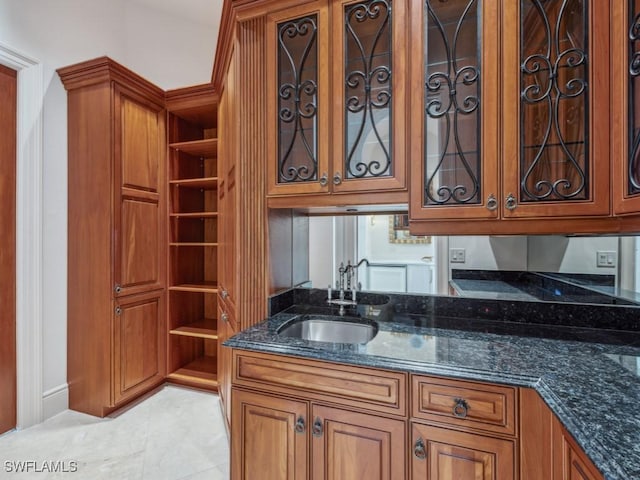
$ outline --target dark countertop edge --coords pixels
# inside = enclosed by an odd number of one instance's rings
[[[554,393],[552,388],[543,377],[532,375],[517,375],[501,373],[493,373],[481,370],[424,363],[419,364],[412,362],[371,355],[358,360],[352,357],[342,358],[339,352],[331,351],[332,359],[327,359],[320,348],[304,348],[243,340],[232,337],[223,343],[224,345],[235,349],[267,353],[281,354],[281,355],[370,368],[403,372],[411,374],[424,374],[464,380],[495,383],[517,387],[531,388],[536,391],[595,465],[606,480],[630,480],[629,475],[615,462],[611,461],[607,448],[590,435],[587,427],[573,411],[565,407],[562,402]],[[606,470],[615,472],[615,476],[605,473],[601,467],[606,465]]]

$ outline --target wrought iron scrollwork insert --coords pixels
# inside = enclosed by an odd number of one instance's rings
[[[544,43],[537,52],[527,56],[523,61],[520,68],[522,85],[521,100],[523,107],[521,111],[521,167],[524,174],[521,178],[522,201],[555,201],[588,197],[588,162],[584,161],[587,156],[588,123],[586,119],[588,84],[587,80],[588,54],[581,46],[586,45],[587,19],[586,9],[581,1],[563,0],[557,9],[560,0],[550,1],[528,0],[532,6],[523,22],[528,22],[544,33]],[[567,165],[563,175],[557,173],[561,178],[538,178],[543,175],[550,175],[551,165],[559,160]],[[582,37],[569,29],[569,21],[575,18],[582,18]],[[524,131],[536,131],[542,138],[527,144]],[[523,26],[521,43],[523,57],[527,40],[531,41],[532,32],[526,32]],[[530,162],[526,153],[528,149],[535,152]],[[557,11],[555,20],[548,15]],[[528,112],[535,118],[526,119]],[[575,12],[580,7],[584,8],[582,12]],[[575,11],[567,11],[570,6]],[[580,153],[584,146],[584,154]]]
[[[442,137],[438,139],[442,145],[437,164],[433,170],[425,173],[425,204],[464,204],[479,203],[481,194],[480,189],[479,169],[472,166],[469,156],[478,155],[480,148],[477,126],[474,130],[476,134],[474,151],[468,152],[463,148],[461,137],[468,132],[468,125],[464,127],[460,124],[461,117],[474,118],[476,127],[480,108],[480,73],[476,48],[476,65],[460,65],[458,49],[462,29],[476,16],[477,0],[470,0],[455,24],[455,32],[450,40],[447,30],[432,5],[433,0],[425,0],[424,4],[428,13],[426,25],[431,31],[431,38],[437,38],[438,43],[446,55],[446,63],[440,66],[441,70],[428,74],[425,80],[425,104],[426,125],[429,119],[445,122],[441,127]],[[446,175],[445,170],[450,169],[454,163],[457,181],[452,185],[439,184]],[[464,176],[464,182],[458,175]]]
[[[315,120],[317,113],[317,97],[318,93],[317,76],[317,65],[307,65],[310,55],[317,47],[317,17],[313,15],[282,23],[278,27],[279,70],[279,129],[280,133],[279,148],[279,183],[285,183],[315,180],[317,176],[317,138],[308,138],[308,124],[313,122],[313,134],[316,135]],[[313,78],[306,78],[305,72],[307,68],[316,69]],[[283,81],[284,71],[291,81]],[[293,42],[303,39],[303,43],[292,44]],[[297,159],[296,154],[307,158]]]
[[[631,24],[629,30],[629,100],[629,136],[630,140],[628,162],[628,186],[630,194],[640,193],[640,126],[634,112],[635,100],[639,92],[636,78],[640,76],[640,47],[637,42],[640,41],[640,12],[636,11],[636,1],[629,0],[629,9],[631,20]]]
[[[354,51],[350,51],[348,46],[344,49],[348,63],[360,62],[362,69],[345,71],[345,100],[346,104],[345,119],[346,156],[345,177],[350,178],[378,177],[391,175],[391,137],[390,133],[391,125],[392,79],[391,66],[391,2],[387,0],[374,0],[347,6],[345,12],[346,45],[355,45]],[[361,157],[363,137],[367,124],[374,136],[376,145],[383,154],[375,158],[366,159]],[[371,41],[365,43],[360,35],[362,26],[375,21],[376,28]],[[358,115],[357,132],[354,139],[350,135],[349,126],[350,114]],[[376,112],[388,110],[386,126],[381,125],[380,118],[376,119]],[[388,59],[384,64],[376,65],[376,56]],[[388,134],[387,139],[383,139],[384,133]],[[387,132],[382,132],[383,127]]]

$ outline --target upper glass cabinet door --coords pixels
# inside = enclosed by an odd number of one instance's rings
[[[616,92],[612,97],[612,128],[611,132],[612,158],[614,169],[614,214],[640,213],[640,0],[624,0],[612,3],[612,33],[611,58],[612,90]]]
[[[412,108],[412,138],[422,140],[412,143],[412,161],[420,164],[420,174],[412,179],[412,218],[494,218],[498,215],[497,189],[498,69],[498,2],[475,0],[420,0],[412,2],[412,44],[421,46],[420,62],[412,62],[412,93],[419,101],[420,107]]]
[[[424,3],[424,67],[424,161],[426,165],[423,205],[481,204],[482,186],[482,172],[480,167],[481,127],[480,116],[482,107],[480,89],[481,44],[478,40],[479,1],[473,0],[462,0],[443,3],[429,0]]]
[[[344,6],[345,36],[345,111],[345,129],[344,174],[347,179],[392,176],[391,146],[392,106],[392,12],[390,0],[374,0],[367,2],[348,5]]]
[[[270,173],[270,192],[278,191],[278,186],[285,187],[292,193],[301,188],[306,192],[323,190],[327,186],[326,142],[322,137],[327,135],[325,126],[327,121],[328,76],[324,59],[326,54],[326,8],[316,2],[308,5],[269,15],[267,23],[268,47],[268,91],[271,104],[268,110],[275,117],[269,119],[270,138],[275,139],[273,153],[276,159]]]
[[[406,158],[405,150],[406,107],[405,103],[406,85],[406,6],[403,1],[383,0],[354,1],[343,0],[332,3],[334,75],[334,128],[332,132],[337,141],[334,150],[332,180],[334,191],[351,191],[395,189],[406,188],[404,181]]]
[[[610,170],[609,139],[609,4],[598,0],[521,0],[503,3],[503,49],[504,171],[504,216],[509,217],[591,215],[605,215],[609,213]]]
[[[520,18],[521,37],[520,68],[520,118],[521,127],[520,159],[522,176],[520,202],[579,200],[589,199],[591,195],[589,181],[589,120],[588,115],[589,67],[589,39],[587,2],[580,0],[558,0],[543,2],[536,0],[522,0]]]

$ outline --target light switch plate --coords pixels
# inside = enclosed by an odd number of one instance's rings
[[[450,263],[465,263],[466,261],[466,252],[464,248],[451,248],[450,251],[450,255],[449,257]]]
[[[596,265],[597,267],[606,268],[615,268],[617,265],[617,253],[614,251],[597,251],[596,254],[597,254]]]

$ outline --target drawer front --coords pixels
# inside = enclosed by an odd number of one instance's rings
[[[412,375],[412,417],[420,419],[482,431],[512,435],[516,435],[516,388],[510,387],[432,377]]]
[[[284,394],[293,395],[396,415],[406,416],[406,396],[407,375],[402,373],[350,366],[326,362],[318,362],[283,356],[234,350],[233,355],[233,384]]]

